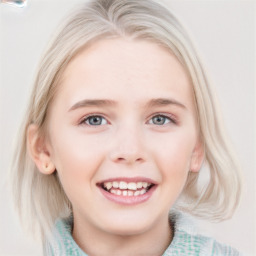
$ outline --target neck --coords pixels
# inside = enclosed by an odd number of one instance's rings
[[[87,223],[82,221],[81,219],[76,219],[74,215],[74,220],[73,237],[76,242],[81,249],[89,255],[93,256],[112,255],[120,255],[124,256],[137,255],[143,256],[150,255],[159,256],[163,254],[172,240],[173,234],[169,221],[168,216],[160,223],[154,223],[151,228],[140,233],[126,235],[122,234],[109,233],[102,230],[96,229]]]

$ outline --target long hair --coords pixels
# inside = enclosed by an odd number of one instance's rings
[[[199,217],[215,220],[222,220],[230,217],[237,206],[240,196],[241,189],[239,169],[236,158],[226,138],[222,125],[214,93],[211,88],[204,69],[200,61],[197,53],[186,31],[169,9],[152,0],[93,0],[85,3],[72,13],[67,16],[62,26],[47,48],[40,63],[26,114],[19,136],[12,168],[12,180],[15,203],[23,220],[29,219],[30,228],[38,226],[44,238],[48,237],[56,219],[72,213],[71,204],[63,190],[57,174],[44,175],[38,171],[36,166],[28,154],[27,145],[27,130],[30,124],[37,124],[42,137],[47,135],[47,112],[58,90],[59,82],[64,71],[71,59],[75,57],[81,50],[98,40],[109,38],[128,38],[132,40],[143,40],[150,41],[167,49],[177,58],[191,78],[200,132],[200,138],[204,145],[205,151],[205,157],[204,166],[199,173],[190,173],[183,191],[175,207]],[[200,173],[209,171],[209,179],[202,187],[199,183]]]

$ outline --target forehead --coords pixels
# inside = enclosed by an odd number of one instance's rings
[[[84,97],[93,98],[112,98],[124,101],[128,98],[136,102],[143,98],[165,97],[170,96],[182,101],[187,101],[187,104],[193,105],[192,88],[189,77],[183,67],[174,55],[166,49],[154,43],[147,41],[133,41],[126,39],[105,39],[99,41],[84,49],[75,57],[71,61],[64,72],[59,92],[67,103],[71,104],[80,100]]]

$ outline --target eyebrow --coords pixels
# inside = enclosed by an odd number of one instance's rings
[[[69,110],[70,111],[75,110],[79,108],[90,107],[96,106],[97,107],[105,107],[116,106],[117,104],[117,102],[112,100],[100,99],[84,99],[74,104]],[[175,105],[184,109],[186,109],[185,105],[173,99],[165,98],[157,98],[149,101],[146,105],[147,108],[154,107],[166,106],[171,105]]]
[[[70,111],[80,108],[87,107],[99,106],[102,107],[111,106],[115,106],[116,104],[116,102],[111,100],[99,99],[84,99],[74,104],[69,110]]]
[[[175,105],[184,109],[187,109],[185,105],[174,99],[164,98],[156,98],[158,99],[153,99],[148,102],[147,105],[148,108],[152,107],[165,106],[171,105]]]

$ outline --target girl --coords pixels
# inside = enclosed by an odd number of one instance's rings
[[[37,225],[42,235],[45,255],[240,255],[235,249],[217,242],[212,238],[196,234],[187,219],[185,212],[202,218],[221,220],[231,217],[238,203],[240,195],[240,180],[238,166],[224,135],[216,108],[215,99],[197,55],[188,36],[181,25],[169,10],[156,2],[149,0],[96,0],[86,3],[68,18],[48,48],[40,65],[17,149],[13,171],[14,194],[21,216],[30,220],[31,227]],[[209,181],[203,186],[198,182],[200,173],[209,171]]]

